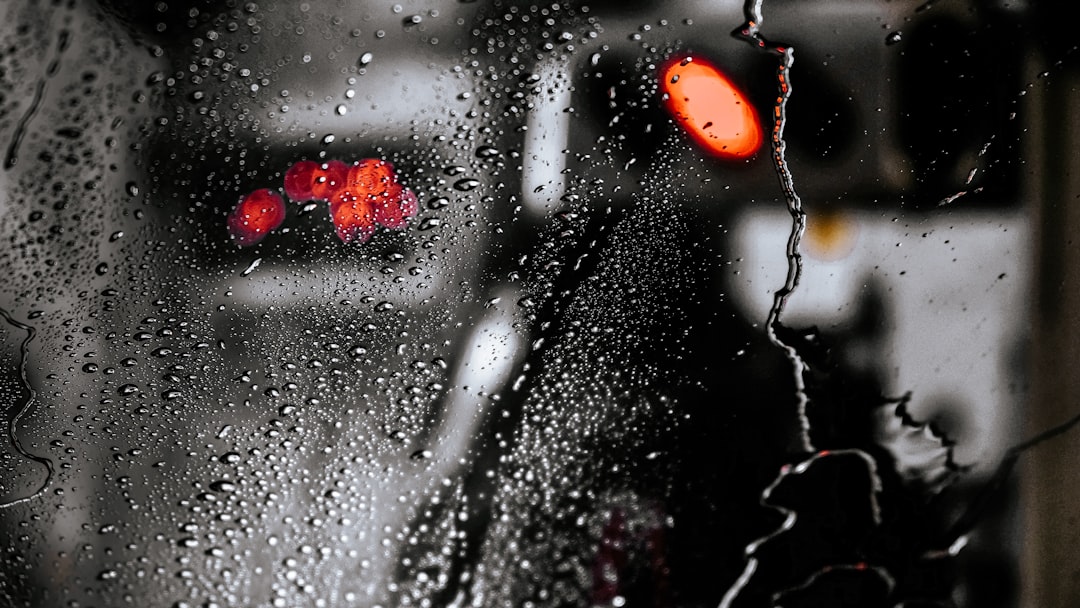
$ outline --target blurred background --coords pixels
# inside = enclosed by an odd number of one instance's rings
[[[5,283],[0,293],[5,444],[0,454],[0,603],[15,606],[549,606],[1072,606],[1080,594],[1072,578],[1074,436],[1063,425],[1074,415],[1075,285],[1075,39],[1056,12],[1035,2],[767,2],[641,2],[132,2],[7,3],[0,32],[0,129]],[[421,206],[404,230],[380,229],[364,244],[340,242],[323,201],[286,201],[286,219],[257,245],[239,247],[225,221],[244,194],[281,187],[293,162],[389,160]],[[666,102],[661,67],[686,56],[715,67],[756,112],[764,143],[748,158],[728,159],[701,146]],[[781,311],[774,300],[797,268],[799,281]],[[784,191],[778,158],[795,185]]]

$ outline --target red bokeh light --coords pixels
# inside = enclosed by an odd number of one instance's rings
[[[763,133],[757,113],[747,97],[718,68],[699,56],[682,55],[669,60],[659,71],[659,84],[664,106],[680,126],[700,145],[713,154],[721,158],[736,160],[749,158],[757,152],[763,141]]]
[[[280,226],[285,217],[285,205],[280,195],[269,189],[259,189],[243,197],[227,218],[227,227],[234,240],[241,246],[249,246],[258,243],[271,231]]]

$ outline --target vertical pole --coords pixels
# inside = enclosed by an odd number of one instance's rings
[[[1028,437],[1065,421],[1080,411],[1080,116],[1080,74],[1075,70],[1058,70],[1031,106],[1037,124],[1032,139],[1040,147],[1027,159],[1036,179],[1033,210],[1038,241],[1035,299],[1033,312],[1030,398],[1024,431]],[[1037,446],[1024,456],[1020,483],[1022,492],[1022,536],[1021,595],[1023,608],[1069,608],[1080,606],[1080,428]]]

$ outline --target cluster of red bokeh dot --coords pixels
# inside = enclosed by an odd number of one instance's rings
[[[297,162],[288,169],[284,178],[284,190],[289,199],[298,202],[316,200],[328,202],[330,215],[338,236],[344,243],[362,243],[370,239],[379,225],[389,229],[402,229],[418,211],[418,199],[412,191],[400,184],[394,168],[390,163],[380,159],[366,158],[350,164],[337,160],[320,163],[305,160]],[[286,213],[284,201],[278,193],[270,189],[259,189],[242,198],[227,218],[227,227],[235,242],[242,247],[256,244],[283,223]]]

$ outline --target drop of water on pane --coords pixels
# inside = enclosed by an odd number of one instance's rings
[[[893,45],[901,42],[902,38],[902,33],[899,31],[895,31],[890,33],[886,36],[885,41],[886,45]]]
[[[212,491],[220,493],[233,493],[237,488],[236,484],[227,480],[218,480],[211,483],[209,486]]]
[[[478,187],[481,183],[478,179],[472,178],[464,178],[455,182],[453,187],[460,191],[470,191]]]
[[[219,461],[223,464],[235,464],[240,462],[242,458],[240,454],[236,452],[227,452],[219,457]]]
[[[248,276],[258,268],[262,261],[262,258],[256,258],[241,272],[241,276]]]
[[[418,228],[423,231],[430,230],[436,228],[440,226],[442,222],[439,218],[426,218],[422,220]]]
[[[368,65],[373,59],[373,53],[369,52],[364,52],[359,59],[359,65]]]

